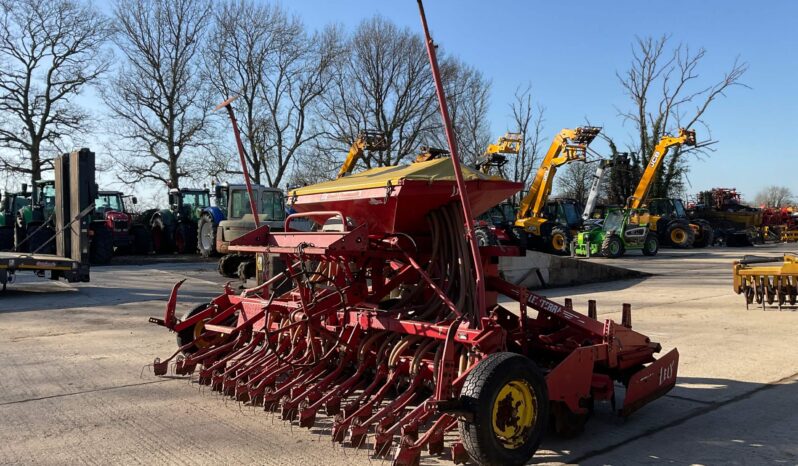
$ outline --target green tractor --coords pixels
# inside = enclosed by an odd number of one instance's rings
[[[16,214],[29,203],[31,193],[27,191],[27,184],[23,184],[23,189],[19,192],[4,192],[0,201],[0,251],[7,251],[14,250],[15,246],[15,236]]]
[[[153,215],[150,221],[150,225],[153,245],[156,253],[167,253],[176,252],[182,254],[189,254],[197,252],[198,242],[198,225],[203,213],[210,205],[210,195],[208,189],[195,189],[184,188],[169,190],[169,208],[160,210]]]
[[[641,250],[644,255],[653,256],[657,254],[659,246],[659,241],[656,234],[650,231],[650,215],[647,209],[641,208],[635,209],[609,208],[602,223],[594,224],[591,228],[578,233],[574,250],[575,255],[587,257],[598,255],[613,258],[622,257],[626,251],[635,250]]]
[[[56,245],[53,239],[55,235],[55,213],[56,196],[55,181],[51,180],[35,181],[30,198],[18,197],[17,200],[22,207],[17,210],[15,215],[14,236],[14,246],[16,251],[47,254],[54,254],[56,250]],[[110,262],[113,253],[114,239],[114,219],[107,217],[108,212],[103,212],[104,199],[99,194],[95,202],[95,210],[92,215],[89,225],[89,256],[92,264],[106,264]],[[18,199],[24,199],[24,203]]]
[[[14,236],[15,250],[22,252],[35,252],[45,254],[55,254],[55,242],[50,240],[55,234],[54,228],[55,196],[55,182],[51,180],[34,182],[31,195],[22,207],[16,211],[15,217]]]

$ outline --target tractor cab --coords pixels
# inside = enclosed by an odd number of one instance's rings
[[[208,189],[184,189],[172,189],[169,193],[169,202],[172,212],[178,217],[178,221],[190,220],[195,223],[198,221],[203,209],[210,206],[210,195]]]
[[[53,236],[55,204],[55,187],[53,179],[45,181],[36,181],[33,185],[33,189],[29,196],[20,196],[8,201],[12,216],[6,220],[14,219],[14,247],[19,251],[36,250],[43,253],[54,253],[54,243],[47,241]],[[40,245],[47,249],[39,249]]]
[[[104,217],[108,212],[125,212],[125,209],[122,192],[100,191],[95,201],[95,215]]]
[[[656,199],[653,199],[649,202],[648,207],[651,214],[659,217],[678,218],[684,219],[688,218],[687,212],[682,200],[677,198],[660,198]]]
[[[559,198],[550,200],[546,204],[543,214],[545,218],[556,223],[567,226],[570,230],[577,230],[582,226],[581,207],[577,201],[573,199],[567,199]]]
[[[261,186],[253,186],[253,193],[256,198],[255,202],[258,212],[259,220],[264,221],[272,221],[281,222],[285,220],[285,209],[283,192],[278,189],[268,188]],[[249,200],[249,196],[245,186],[233,185],[229,187],[226,198],[228,202],[227,209],[228,219],[240,219],[245,216],[252,216],[251,206]]]
[[[0,201],[0,250],[12,250],[15,246],[15,230],[17,213],[30,204],[31,193],[27,191],[27,185],[23,183],[23,190],[19,192],[4,192]]]
[[[32,192],[29,198],[17,198],[18,202],[14,203],[20,206],[16,211],[21,225],[26,225],[32,222],[41,223],[49,220],[54,213],[55,205],[55,189],[53,180],[39,181],[34,183]]]
[[[114,191],[99,191],[95,201],[94,220],[99,222],[103,221],[112,234],[113,246],[116,248],[121,248],[126,249],[130,247],[131,241],[130,229],[131,229],[133,217],[126,207],[125,202],[126,197],[122,192]],[[134,197],[130,197],[131,203],[136,204],[138,200]]]
[[[225,216],[227,215],[228,199],[229,186],[225,183],[224,185],[220,184],[216,184],[214,187],[214,193],[215,203],[218,208],[223,212]]]

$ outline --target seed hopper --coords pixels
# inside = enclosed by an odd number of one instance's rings
[[[516,248],[503,246],[476,247],[471,219],[520,190],[522,185],[459,167],[431,39],[428,49],[452,156],[399,167],[378,168],[338,180],[292,191],[287,198],[297,212],[286,219],[284,232],[273,232],[265,225],[233,241],[229,249],[260,255],[280,255],[287,269],[255,287],[238,292],[227,286],[222,294],[177,319],[176,312],[180,282],[174,286],[163,317],[150,320],[177,333],[178,348],[169,358],[154,360],[155,374],[196,375],[199,383],[243,403],[278,413],[284,420],[309,428],[323,417],[331,418],[331,440],[355,447],[368,447],[375,457],[391,458],[396,465],[417,465],[423,454],[448,456],[458,464],[469,460],[482,464],[523,464],[533,456],[544,432],[551,427],[562,434],[578,433],[596,401],[614,402],[625,391],[619,414],[626,416],[674,387],[679,355],[675,349],[656,360],[660,345],[632,329],[630,308],[624,305],[622,324],[597,320],[595,301],[581,314],[567,300],[563,305],[501,279],[498,268],[499,256],[524,254]],[[300,217],[310,218],[319,226],[312,232],[293,231],[291,222]]]

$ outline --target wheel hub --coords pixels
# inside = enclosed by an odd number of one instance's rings
[[[559,234],[557,234],[552,237],[552,244],[555,250],[561,250],[564,248],[565,240],[563,236]]]
[[[200,232],[202,246],[206,250],[210,250],[212,246],[212,228],[208,223],[203,224],[201,234]]]
[[[523,445],[529,432],[534,425],[537,413],[536,406],[536,400],[533,390],[525,380],[512,380],[503,386],[493,404],[493,433],[504,447],[512,449],[517,448]]]

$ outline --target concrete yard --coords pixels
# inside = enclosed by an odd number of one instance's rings
[[[161,316],[171,284],[185,277],[179,313],[219,293],[222,280],[212,263],[179,263],[99,267],[92,270],[92,283],[75,286],[21,275],[0,298],[0,464],[370,464],[366,450],[343,449],[328,440],[329,419],[323,419],[310,431],[285,424],[277,417],[225,399],[179,377],[157,378],[144,368],[156,356],[165,357],[175,350],[175,336],[147,322],[148,316]],[[585,310],[588,298],[598,300],[599,318],[620,318],[621,303],[632,303],[634,328],[662,344],[665,352],[677,346],[681,355],[677,388],[624,421],[613,415],[609,405],[598,405],[582,436],[568,440],[546,437],[534,462],[597,464],[798,464],[798,309],[746,309],[743,299],[731,290],[731,260],[746,253],[773,255],[798,250],[795,244],[742,249],[664,250],[656,257],[629,256],[618,260],[590,259],[650,273],[649,277],[540,291],[556,301],[571,297],[577,310]],[[440,459],[424,456],[421,464],[443,463]]]

